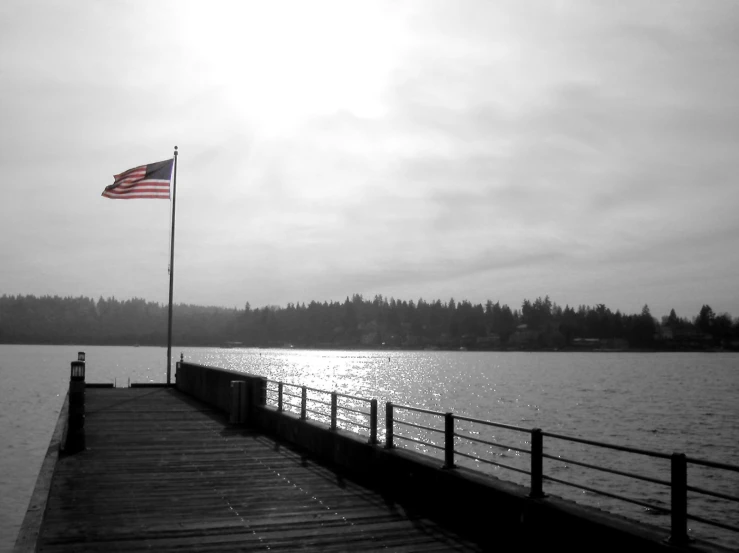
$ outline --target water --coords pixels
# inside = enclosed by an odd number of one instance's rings
[[[736,464],[739,423],[739,354],[526,353],[522,352],[388,352],[174,348],[175,358],[182,352],[186,360],[253,373],[279,380],[380,400],[380,414],[385,401],[459,414],[529,428],[670,453],[677,450],[694,457]],[[68,385],[69,365],[80,349],[87,353],[87,382],[112,382],[124,387],[130,382],[165,382],[166,348],[138,347],[0,346],[0,377],[3,391],[0,406],[0,506],[0,552],[11,548],[20,525]],[[567,463],[545,460],[546,475],[669,507],[669,490],[656,485],[606,475]],[[661,461],[545,438],[545,453],[669,480],[669,461]],[[669,517],[583,491],[545,481],[545,491],[658,525],[669,526]],[[528,469],[528,455],[506,448],[499,448],[458,440],[458,450],[521,469]],[[739,480],[735,474],[689,467],[689,483],[734,496],[739,495]],[[719,500],[711,501],[691,493],[689,511],[737,525],[739,510]],[[460,424],[458,432],[528,450],[528,434]],[[739,548],[737,536],[690,521],[692,535]],[[457,463],[490,472],[501,478],[527,484],[527,476],[458,456]],[[395,431],[442,444],[442,435],[399,426]],[[442,427],[439,417],[417,416],[404,412],[401,417],[429,426]],[[438,449],[396,439],[398,444],[440,456]]]

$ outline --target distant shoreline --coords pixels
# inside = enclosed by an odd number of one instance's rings
[[[573,347],[553,348],[475,348],[435,347],[431,348],[395,346],[387,347],[355,344],[319,345],[304,345],[296,344],[292,346],[280,345],[226,345],[215,343],[207,344],[203,343],[189,344],[174,343],[172,348],[187,348],[191,347],[204,348],[233,349],[263,349],[337,351],[344,351],[348,350],[385,352],[404,351],[424,351],[457,352],[461,353],[472,352],[519,352],[542,353],[689,353],[738,353],[738,349],[716,348],[621,348],[616,349],[606,348]],[[153,347],[167,348],[166,344],[128,343],[114,342],[99,343],[95,342],[6,342],[0,341],[0,345],[49,346]]]

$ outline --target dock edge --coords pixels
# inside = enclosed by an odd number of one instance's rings
[[[59,457],[63,450],[67,431],[69,404],[69,393],[67,392],[45,456],[19,532],[13,549],[13,553],[26,553],[35,552],[50,492],[54,471]]]

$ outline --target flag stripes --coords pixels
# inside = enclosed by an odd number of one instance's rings
[[[113,199],[170,199],[170,185],[173,163],[173,159],[163,161],[136,167],[114,176],[114,183],[106,187],[101,196]]]

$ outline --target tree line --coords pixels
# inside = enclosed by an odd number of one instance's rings
[[[370,300],[356,294],[342,302],[288,303],[286,307],[272,306],[253,308],[247,302],[243,309],[178,304],[174,306],[173,343],[183,346],[304,347],[342,348],[475,349],[676,349],[739,349],[739,322],[726,313],[717,314],[707,304],[692,318],[678,317],[674,310],[660,320],[653,317],[647,305],[637,314],[626,314],[599,304],[595,306],[560,307],[547,296],[524,301],[518,310],[491,300],[477,305],[465,300],[406,301],[376,295]],[[125,300],[77,297],[3,295],[0,299],[0,343],[39,344],[166,345],[168,306],[138,298]]]

